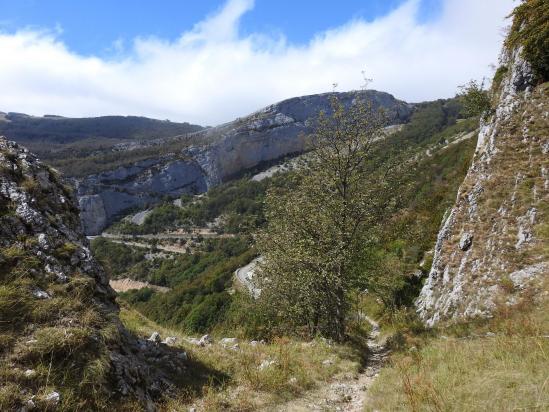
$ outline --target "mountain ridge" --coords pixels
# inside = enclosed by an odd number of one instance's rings
[[[396,99],[386,92],[364,91],[305,96],[289,99],[266,107],[243,118],[216,127],[208,128],[194,133],[186,145],[183,140],[177,150],[133,162],[131,166],[123,166],[74,180],[82,213],[82,220],[86,233],[90,235],[97,234],[123,212],[133,207],[141,207],[158,202],[165,196],[176,197],[184,193],[197,194],[221,183],[244,171],[285,156],[302,153],[306,148],[306,138],[319,112],[330,110],[330,99],[336,95],[346,107],[358,98],[364,98],[376,108],[383,108],[386,112],[389,124],[406,122],[412,112],[412,106]]]

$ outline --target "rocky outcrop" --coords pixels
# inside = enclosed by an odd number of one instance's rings
[[[375,109],[385,110],[389,124],[396,124],[406,122],[412,113],[412,106],[396,99],[390,94],[371,90],[346,93],[330,93],[293,98],[267,107],[247,117],[201,132],[206,139],[214,142],[207,146],[192,148],[189,152],[205,171],[210,185],[215,185],[243,171],[254,167],[263,162],[269,161],[290,154],[302,153],[305,148],[305,136],[310,132],[315,120],[320,112],[331,113],[331,98],[336,96],[346,108],[358,99],[370,102]]]
[[[137,400],[150,409],[152,400],[174,387],[172,376],[189,373],[188,364],[179,357],[176,350],[139,339],[128,333],[119,320],[115,295],[102,268],[92,256],[86,239],[81,231],[77,208],[73,194],[61,181],[56,172],[48,168],[24,148],[0,137],[0,360],[2,366],[0,373],[0,391],[11,395],[2,397],[2,409],[7,410],[20,410],[31,401],[38,410],[50,410],[48,394],[54,389],[57,395],[56,402],[63,410],[96,410],[125,398]]]
[[[373,107],[385,110],[390,124],[404,123],[412,113],[412,106],[386,93],[368,90],[348,93],[331,93],[293,98],[267,107],[244,118],[196,133],[192,137],[200,143],[188,148],[182,152],[142,161],[110,171],[75,180],[85,233],[90,235],[97,234],[118,215],[131,208],[141,207],[158,202],[165,196],[178,196],[184,193],[200,193],[237,175],[243,171],[284,156],[303,152],[305,148],[305,135],[310,131],[316,117],[320,111],[330,112],[330,98],[336,95],[344,105],[348,106],[359,97],[371,103]]]
[[[74,180],[84,232],[89,235],[99,234],[103,228],[122,212],[132,208],[142,208],[147,205],[157,203],[167,196],[173,197],[186,193],[200,193],[207,190],[207,178],[203,169],[194,161],[173,155],[163,157],[159,159],[150,159],[138,162],[130,166],[121,166],[115,170],[93,175],[81,180]]]
[[[505,73],[495,93],[496,109],[487,121],[482,122],[473,163],[459,191],[455,205],[445,219],[437,239],[432,269],[417,301],[417,310],[422,319],[431,326],[443,321],[490,316],[499,305],[511,305],[519,301],[522,294],[534,294],[549,273],[548,227],[549,213],[549,96],[547,83],[535,85],[532,71],[528,62],[523,59],[520,49],[510,50],[505,49],[500,60],[500,73]]]

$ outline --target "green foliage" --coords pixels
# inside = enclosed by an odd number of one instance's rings
[[[6,121],[0,122],[0,134],[23,144],[41,158],[70,176],[82,176],[102,171],[115,169],[117,166],[127,164],[168,153],[174,153],[187,146],[192,139],[186,137],[178,141],[170,142],[152,147],[126,151],[115,150],[114,145],[121,143],[182,136],[201,130],[200,126],[183,123],[177,123],[137,117],[105,116],[106,117],[76,119],[56,117],[32,117],[14,113],[8,113]]]
[[[396,152],[390,154],[380,151],[379,141],[385,122],[383,115],[361,101],[347,109],[334,98],[332,117],[321,115],[318,126],[311,139],[313,150],[308,156],[297,186],[294,190],[270,190],[266,200],[268,225],[258,241],[265,260],[261,268],[262,288],[261,300],[266,309],[274,311],[273,315],[283,325],[287,325],[287,331],[304,330],[310,335],[321,334],[339,341],[344,339],[349,304],[347,296],[358,274],[356,262],[364,244],[371,242],[374,230],[395,205],[396,189],[401,182]]]
[[[68,242],[66,242],[61,246],[57,248],[54,252],[54,255],[59,258],[64,259],[70,259],[70,258],[78,248],[78,246],[72,243]]]
[[[461,103],[458,98],[448,100],[440,100],[418,104],[416,109],[412,115],[409,123],[405,125],[403,129],[390,138],[391,145],[410,144],[427,144],[436,142],[437,134],[441,132],[446,128],[455,124],[457,119],[460,115],[462,108]]]
[[[120,296],[128,303],[132,305],[140,303],[148,302],[151,298],[155,292],[154,289],[145,287],[147,288],[137,289],[139,290],[133,290],[129,292],[121,293]]]
[[[497,91],[499,88],[503,79],[503,78],[508,71],[509,70],[507,66],[502,66],[498,67],[494,75],[492,82],[492,91]]]
[[[225,292],[207,295],[198,305],[194,307],[186,317],[184,323],[185,329],[201,333],[206,332],[221,321],[222,317],[230,302],[231,298],[229,294]]]
[[[180,255],[171,259],[156,260],[148,267],[146,280],[158,285],[171,286],[172,290],[166,293],[154,293],[147,288],[136,291],[130,291],[120,294],[121,298],[130,304],[152,320],[167,325],[176,325],[192,332],[201,332],[213,328],[224,320],[224,313],[230,308],[231,296],[225,290],[230,287],[234,271],[248,263],[254,256],[255,252],[250,250],[249,241],[241,238],[224,238],[222,239],[209,239],[205,242],[204,251],[191,255]],[[123,275],[132,277],[133,273],[131,268]]]
[[[98,237],[91,242],[91,247],[95,257],[99,260],[109,275],[109,277],[115,279],[121,277],[131,267],[144,260],[145,252],[142,250],[131,248],[123,244],[111,242],[104,238]]]
[[[13,327],[25,321],[29,314],[30,299],[28,291],[22,284],[8,284],[4,285],[0,285],[0,319],[5,321],[0,322],[0,329],[7,327]],[[9,322],[5,323],[7,319]]]
[[[181,228],[202,227],[219,217],[223,217],[221,225],[223,231],[230,233],[244,233],[249,232],[264,224],[263,203],[267,186],[274,180],[268,179],[259,182],[253,181],[246,177],[219,186],[211,189],[204,195],[195,200],[188,196],[184,196],[181,207],[168,203],[155,207],[140,226],[124,222],[114,225],[111,230],[126,234],[141,234],[154,233]]]
[[[449,139],[475,130],[478,121],[473,118],[455,122],[462,107],[456,99],[420,104],[410,123],[381,142],[375,153],[377,165],[381,167],[393,153],[410,158],[416,153],[424,153],[427,148],[442,148],[433,151],[433,155],[408,166],[409,170],[394,171],[391,178],[402,182],[397,212],[383,217],[366,231],[376,236],[359,249],[354,260],[356,276],[350,288],[368,289],[375,297],[382,298],[387,309],[409,304],[415,297],[420,286],[420,278],[411,275],[418,270],[419,262],[433,245],[444,213],[451,206],[458,188],[468,168],[475,145],[475,139],[469,139],[442,149]],[[140,292],[132,291],[122,294],[123,299],[152,319],[164,324],[175,325],[194,331],[197,323],[186,318],[193,312],[193,318],[203,311],[195,309],[201,305],[205,296],[221,293],[228,287],[234,270],[248,263],[254,252],[247,252],[249,244],[245,238],[206,240],[198,253],[191,255],[179,255],[169,259],[158,259],[129,264],[120,275],[173,288],[168,294],[151,293],[145,289]],[[280,194],[297,192],[305,183],[303,174],[292,172],[276,177],[263,186],[243,179],[223,185],[198,199],[185,198],[185,209],[195,211],[196,221],[209,220],[225,210],[237,197],[246,201],[250,197],[262,205],[265,189],[276,199]],[[288,332],[291,328],[284,329],[276,320],[278,315],[258,309],[257,303],[240,292],[230,298],[228,305],[220,305],[214,322],[209,324],[210,330],[232,331],[239,330],[242,335],[267,338]],[[248,256],[225,271],[218,269],[241,255]],[[296,204],[287,208],[281,205],[280,216],[285,222]],[[294,274],[298,266],[289,266],[288,273]],[[216,277],[219,289],[211,288]],[[384,230],[373,230],[376,225],[383,226]],[[299,246],[299,242],[293,242],[291,247]],[[302,329],[296,327],[293,331],[299,333]],[[303,219],[312,219],[310,213]],[[427,263],[422,271],[429,270]]]
[[[459,87],[460,91],[458,95],[463,105],[463,113],[465,117],[475,117],[482,116],[486,118],[492,112],[490,97],[488,91],[484,89],[484,82],[479,83],[475,80],[471,80],[470,82]]]
[[[515,8],[512,14],[513,20],[511,30],[505,44],[507,48],[522,47],[522,56],[531,64],[539,82],[544,82],[549,80],[549,3],[545,0],[523,0],[521,4]]]

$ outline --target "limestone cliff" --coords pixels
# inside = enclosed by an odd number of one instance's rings
[[[458,193],[455,205],[444,221],[437,240],[432,268],[417,302],[418,313],[427,324],[432,326],[442,321],[490,316],[499,305],[513,305],[524,295],[536,295],[541,283],[549,274],[549,85],[536,77],[529,62],[525,60],[520,47],[507,48],[503,51],[493,90],[495,105],[494,113],[481,125],[476,152],[470,169]]]
[[[63,410],[98,410],[126,398],[151,406],[151,400],[173,387],[172,374],[185,375],[189,363],[170,348],[136,338],[127,332],[118,319],[118,307],[104,271],[90,253],[87,241],[81,232],[77,206],[70,190],[62,184],[56,172],[44,165],[23,147],[0,137],[0,410],[54,410],[56,406]]]
[[[330,93],[290,99],[267,107],[246,117],[192,134],[193,140],[199,143],[180,152],[140,161],[134,164],[76,180],[77,193],[82,214],[82,221],[86,234],[97,234],[120,213],[132,207],[140,207],[160,201],[164,196],[177,196],[184,193],[200,193],[246,170],[287,155],[301,153],[304,149],[304,136],[309,130],[320,111],[330,111]],[[357,92],[336,93],[343,104],[350,105],[356,98],[362,98],[372,103],[373,107],[384,109],[391,124],[404,123],[412,113],[412,106],[386,93],[369,90]]]

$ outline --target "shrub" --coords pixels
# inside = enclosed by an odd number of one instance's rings
[[[515,8],[512,14],[513,21],[510,33],[505,43],[507,48],[522,47],[522,56],[531,64],[539,82],[549,81],[549,3],[545,0],[523,0],[522,4]]]
[[[484,89],[484,82],[479,84],[476,80],[471,80],[470,82],[459,87],[460,91],[458,95],[463,104],[463,113],[465,117],[482,116],[486,118],[492,112],[490,97],[488,91]]]

